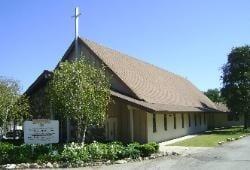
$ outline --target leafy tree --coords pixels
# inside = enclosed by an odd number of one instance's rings
[[[210,100],[216,103],[224,103],[225,101],[225,100],[221,95],[221,93],[219,89],[215,88],[216,89],[209,89],[205,92],[204,93]]]
[[[15,123],[22,120],[28,116],[29,114],[29,104],[28,99],[24,96],[20,94],[20,89],[19,85],[17,81],[0,77],[0,126],[3,133],[4,128],[5,130],[7,126],[7,124],[11,121],[15,122],[14,123],[14,134],[15,132]]]
[[[221,95],[221,93],[219,89],[215,88],[216,89],[209,89],[205,92],[204,93],[210,100],[217,103],[221,103],[222,102],[223,104],[224,100],[224,99]]]
[[[26,119],[30,116],[30,106],[28,98],[24,95],[19,95],[14,104],[11,110],[11,114],[8,116],[8,120],[13,121],[14,125],[14,130],[13,128],[14,133],[13,138],[15,138],[16,134],[16,124],[17,122],[21,122]]]
[[[97,125],[97,126],[103,123],[107,108],[110,98],[110,86],[109,81],[105,75],[105,68],[102,66],[98,68],[92,65],[94,64],[88,62],[82,58],[80,58],[71,62],[67,61],[60,64],[58,69],[54,71],[52,78],[49,83],[47,91],[48,92],[53,112],[59,113],[63,113],[64,116],[72,120],[77,122],[79,142],[85,142],[85,135],[86,131],[89,126]]]
[[[248,115],[250,112],[250,46],[245,46],[241,47],[233,48],[231,52],[228,56],[228,60],[227,62],[223,67],[223,75],[222,77],[223,81],[222,96],[225,97],[227,105],[231,110],[232,111],[238,114],[243,112],[245,121],[244,124],[244,128],[247,128],[248,124],[248,119],[249,119]]]

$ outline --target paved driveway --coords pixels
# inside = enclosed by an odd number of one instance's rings
[[[141,169],[164,169],[183,170],[200,169],[205,170],[203,169],[220,170],[239,170],[250,169],[250,137],[245,137],[245,138],[229,143],[225,144],[222,146],[217,147],[189,155],[181,156],[173,158],[167,157],[160,158],[152,160],[124,164],[98,167],[90,168],[81,168],[84,169],[102,169],[109,170],[130,169],[134,170]]]

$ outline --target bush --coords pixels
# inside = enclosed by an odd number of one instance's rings
[[[1,143],[0,146],[0,156],[1,154],[0,160],[0,164],[14,163],[31,162],[32,156],[32,154],[31,147],[27,145],[14,146],[13,144],[5,143]]]
[[[19,146],[12,145],[14,144],[6,143],[2,142],[1,144],[0,142],[0,164],[17,163],[21,163],[34,162],[38,160],[41,155],[45,155],[51,153],[51,152],[50,148],[46,145],[34,145],[33,147],[34,151],[32,153],[32,145],[28,145],[24,144]]]
[[[89,153],[89,157],[92,161],[97,160],[116,160],[122,158],[123,158],[125,148],[122,143],[117,142],[113,142],[106,144],[101,143],[97,142],[94,142],[86,146],[87,149],[90,154]]]
[[[150,144],[143,144],[145,145],[141,145],[140,148],[140,153],[142,157],[150,156],[152,154],[156,152],[156,150],[154,146]]]
[[[16,146],[20,146],[20,145],[24,144],[24,140],[22,139],[14,139],[16,140],[10,139],[1,139],[1,142],[6,143],[12,144]]]
[[[56,153],[55,155],[52,151],[52,153],[40,155],[38,156],[36,162],[38,163],[42,163],[55,162],[59,162],[61,159],[61,155],[56,152]]]
[[[92,161],[95,160],[100,160],[106,158],[106,156],[108,152],[108,145],[106,144],[101,143],[97,142],[94,142],[86,146],[87,149],[90,154],[89,155],[89,156]]]
[[[118,142],[114,142],[107,144],[107,154],[105,158],[109,160],[115,160],[124,158],[125,148],[122,143]]]
[[[33,162],[33,159],[35,159],[35,157],[33,157],[32,149],[31,145],[27,145],[23,144],[25,145],[15,146],[14,148],[10,153],[9,158],[10,156],[11,161],[10,163],[14,162],[16,163],[20,163]]]
[[[16,163],[39,162],[37,163],[58,162],[63,162],[76,163],[76,164],[90,161],[109,160],[116,160],[126,158],[130,158],[135,159],[141,156],[143,157],[148,156],[153,153],[157,152],[159,148],[159,145],[155,143],[150,143],[141,145],[137,142],[129,144],[126,146],[119,142],[113,142],[105,144],[103,143],[95,142],[88,145],[80,144],[73,143],[64,145],[64,147],[56,146],[54,150],[47,145],[25,145],[25,144],[18,146],[13,145],[8,143],[2,142],[0,145],[0,164]],[[34,150],[32,153],[32,146]]]
[[[10,163],[11,160],[10,160],[9,156],[12,151],[13,151],[14,145],[12,144],[0,142],[0,164],[3,164]]]
[[[125,147],[124,157],[126,157],[130,158],[135,159],[139,157],[140,157],[140,144],[136,142],[134,143],[130,143],[132,144],[127,145],[126,149]]]
[[[68,145],[65,145],[63,150],[59,159],[64,162],[67,161],[65,162],[77,163],[81,161],[82,161],[86,162],[89,158],[89,154],[87,148],[83,145],[85,144],[78,144],[72,143]]]
[[[155,142],[149,142],[151,143],[147,143],[155,148],[155,152],[158,152],[159,150],[159,144],[158,144]]]
[[[10,157],[12,161],[13,162],[18,163],[35,162],[36,162],[41,155],[45,155],[50,153],[51,151],[50,147],[47,145],[30,145],[25,144],[18,146],[14,146],[14,148],[12,152],[10,153]],[[33,148],[33,152],[32,150]]]

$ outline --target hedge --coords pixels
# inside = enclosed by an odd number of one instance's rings
[[[126,158],[130,158],[135,159],[139,157],[145,157],[157,152],[158,152],[159,146],[158,144],[154,143],[141,144],[137,143],[131,143],[127,145],[123,145],[122,143],[118,142],[113,142],[105,144],[104,143],[94,142],[90,144],[84,144],[73,143],[67,144],[62,147],[58,145],[51,148],[47,145],[24,145],[16,146],[10,143],[4,142],[0,142],[0,164],[19,163],[27,163],[36,162],[40,163],[53,162],[68,162],[72,163],[85,162],[104,161],[109,160],[116,160]],[[33,147],[33,152],[31,151]]]

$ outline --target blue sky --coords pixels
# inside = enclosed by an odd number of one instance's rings
[[[250,15],[249,10],[250,4],[250,0],[236,0],[232,1],[224,0],[209,0],[205,1],[195,0],[183,1],[185,0],[161,0],[152,1],[146,0],[108,0],[104,1],[96,0],[86,0],[82,1],[72,0],[38,0],[34,1],[22,0],[0,0],[0,35],[1,39],[0,50],[1,54],[0,71],[0,75],[10,77],[19,80],[24,92],[28,87],[44,69],[52,70],[60,59],[74,38],[74,21],[71,17],[74,12],[74,7],[79,6],[81,10],[82,14],[80,18],[80,35],[97,42],[178,74],[188,79],[201,90],[205,90],[212,88],[220,87],[221,66],[226,62],[228,54],[232,47],[250,44]]]

